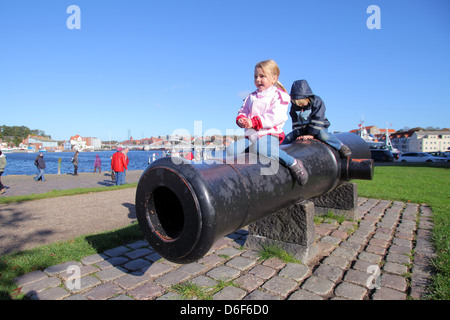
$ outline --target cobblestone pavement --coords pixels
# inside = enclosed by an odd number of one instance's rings
[[[32,299],[51,300],[63,299],[72,300],[127,300],[180,299],[185,298],[174,287],[179,284],[196,284],[204,294],[215,300],[305,300],[315,299],[390,300],[422,299],[426,291],[426,287],[431,275],[431,259],[435,255],[431,244],[432,212],[428,206],[408,203],[360,198],[358,209],[363,216],[359,222],[346,221],[339,223],[334,220],[322,221],[316,228],[316,241],[320,251],[316,258],[307,265],[296,263],[285,263],[276,258],[258,261],[258,252],[245,249],[246,230],[242,229],[219,240],[205,257],[194,263],[183,265],[174,264],[162,258],[143,240],[118,247],[84,258],[79,262],[71,261],[42,270],[29,273],[14,279],[22,292]],[[229,282],[220,290],[214,290],[225,281]]]

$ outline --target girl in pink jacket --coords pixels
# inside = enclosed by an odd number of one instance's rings
[[[301,161],[294,158],[279,148],[279,144],[283,141],[285,135],[282,129],[288,118],[287,114],[290,97],[284,88],[278,80],[280,72],[277,64],[272,60],[267,60],[259,63],[255,66],[254,77],[254,82],[257,90],[250,94],[245,100],[237,115],[236,122],[238,126],[245,129],[245,138],[238,141],[227,147],[227,155],[230,156],[244,152],[248,149],[248,151],[278,161],[289,169],[292,174],[299,184],[305,185],[308,179],[308,174]]]

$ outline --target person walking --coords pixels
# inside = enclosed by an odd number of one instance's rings
[[[113,154],[111,164],[111,168],[115,174],[115,183],[116,185],[120,185],[125,184],[125,170],[127,170],[127,163],[125,155],[122,151],[123,149],[122,147],[118,147],[116,152]]]
[[[2,175],[5,169],[7,163],[6,158],[6,156],[2,154],[2,152],[0,149],[0,194],[2,194],[6,191],[5,187],[2,183],[1,179],[1,175]]]
[[[94,174],[96,171],[98,167],[99,173],[101,173],[101,169],[102,163],[100,158],[98,154],[96,154],[96,158],[94,164]]]
[[[41,152],[36,158],[34,162],[38,170],[39,171],[37,175],[34,179],[37,181],[42,180],[40,181],[45,182],[44,171],[44,170],[46,167],[45,161]]]
[[[74,153],[76,154],[72,157],[72,161],[74,168],[74,173],[73,175],[75,176],[79,174],[77,173],[78,167],[78,155],[79,151],[78,150]]]

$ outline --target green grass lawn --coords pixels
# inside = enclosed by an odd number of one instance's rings
[[[362,180],[354,180],[358,185],[358,196],[415,203],[421,204],[426,203],[432,208],[434,217],[433,241],[437,255],[433,263],[437,273],[433,278],[432,294],[429,299],[450,299],[450,271],[449,252],[450,240],[449,233],[450,229],[449,216],[449,191],[450,171],[449,167],[412,166],[381,166],[375,168],[374,179],[370,181]],[[143,238],[138,226],[136,224],[128,227],[96,235],[89,235],[78,237],[72,240],[48,245],[17,253],[0,256],[0,299],[23,299],[23,294],[16,290],[13,281],[14,277],[36,270],[41,270],[54,265],[71,260],[79,261],[84,257],[124,244]],[[54,192],[37,198],[67,195]],[[14,201],[23,201],[36,199],[24,197],[14,199]],[[105,188],[97,188],[88,192],[112,190]],[[70,194],[77,194],[86,190],[70,191]]]

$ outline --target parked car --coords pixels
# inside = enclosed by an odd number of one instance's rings
[[[384,149],[371,149],[371,157],[374,161],[385,162],[390,162],[394,161],[394,156],[391,151]]]
[[[440,157],[445,158],[447,162],[450,162],[450,153],[446,152],[430,152],[428,153],[436,157]]]
[[[401,162],[413,162],[418,163],[418,162],[422,163],[426,162],[430,163],[431,162],[446,162],[447,160],[446,158],[434,156],[428,153],[422,152],[405,152],[407,153],[402,153],[399,157],[398,161]]]

